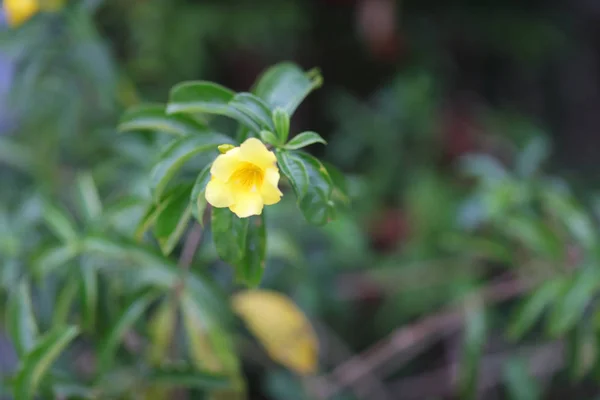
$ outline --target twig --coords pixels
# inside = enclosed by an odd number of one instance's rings
[[[338,367],[327,377],[321,380],[319,394],[320,398],[329,398],[350,385],[363,378],[373,370],[395,359],[399,363],[406,363],[420,353],[427,345],[443,336],[458,330],[461,326],[465,306],[478,299],[482,299],[488,303],[496,303],[512,298],[521,294],[529,288],[530,284],[516,280],[508,280],[503,279],[471,294],[462,299],[458,305],[453,305],[447,310],[425,318],[411,325],[399,329],[361,354],[354,356]],[[404,353],[404,357],[398,358],[399,353]]]
[[[193,227],[188,234],[185,241],[179,261],[179,264],[181,268],[187,271],[193,261],[193,259],[202,239],[202,228],[198,223],[194,223]]]
[[[415,376],[401,379],[389,385],[394,393],[402,393],[402,399],[412,400],[451,395],[455,387],[456,376],[454,372],[459,370],[458,363],[451,363],[444,367]],[[521,356],[528,361],[528,369],[531,375],[538,378],[550,375],[561,369],[564,362],[564,345],[559,341],[538,346],[523,347],[516,350],[516,356]],[[478,369],[480,375],[478,389],[480,393],[493,389],[499,383],[503,376],[502,370],[507,361],[515,352],[504,352],[499,354],[489,354],[484,357]]]

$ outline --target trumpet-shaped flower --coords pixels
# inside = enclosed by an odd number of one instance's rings
[[[38,0],[4,0],[3,5],[7,21],[10,26],[16,26],[21,25],[40,11],[40,5]]]
[[[227,207],[239,217],[243,218],[261,214],[264,205],[271,205],[280,201],[282,194],[278,187],[280,176],[276,163],[276,158],[273,152],[268,150],[262,142],[255,138],[249,138],[238,147],[233,148],[218,156],[211,167],[211,179],[206,188],[205,196],[208,203],[214,207],[221,208]]]

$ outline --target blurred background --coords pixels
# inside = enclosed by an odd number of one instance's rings
[[[302,104],[292,121],[292,134],[306,130],[318,131],[330,144],[309,149],[345,173],[352,205],[338,211],[337,219],[321,229],[307,225],[290,195],[269,209],[269,256],[262,286],[288,294],[309,317],[320,340],[319,376],[301,379],[251,349],[240,349],[252,399],[286,400],[317,399],[600,399],[599,314],[597,309],[600,284],[598,226],[600,214],[599,180],[600,128],[600,1],[594,0],[251,0],[72,0],[49,12],[39,12],[18,27],[3,23],[0,46],[0,301],[4,310],[7,291],[38,262],[38,256],[53,240],[40,221],[39,198],[50,197],[75,210],[77,171],[90,172],[105,203],[118,205],[103,221],[126,235],[144,211],[135,201],[148,196],[148,171],[160,148],[154,137],[117,135],[116,126],[124,110],[143,101],[166,102],[170,88],[183,80],[212,80],[240,92],[248,90],[260,73],[273,64],[290,59],[306,69],[320,67],[325,84]],[[41,282],[36,297],[41,325],[53,320],[55,299],[65,277],[49,267],[51,277]],[[200,250],[198,263],[212,265],[214,277],[227,288],[227,278],[209,241]],[[0,375],[13,372],[19,360],[10,341],[0,335]]]

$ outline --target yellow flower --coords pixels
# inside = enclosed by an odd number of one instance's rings
[[[4,0],[3,5],[7,21],[10,26],[17,26],[22,24],[39,12],[40,8],[39,0]]]
[[[273,152],[269,151],[261,141],[255,138],[250,138],[240,145],[218,156],[211,167],[211,181],[207,184],[205,198],[213,207],[222,208],[229,207],[238,217],[242,218],[261,214],[264,205],[271,205],[280,201],[282,194],[278,187],[280,176],[276,163],[276,158]]]

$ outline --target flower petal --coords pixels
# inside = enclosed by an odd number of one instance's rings
[[[279,202],[283,194],[278,188],[278,183],[280,176],[277,168],[270,168],[265,171],[265,179],[261,189],[261,194],[263,201],[265,205],[271,205]]]
[[[222,208],[231,206],[234,202],[234,197],[232,192],[229,186],[224,182],[214,177],[208,183],[206,188],[205,197],[208,203],[212,205],[213,207]]]
[[[226,153],[218,156],[213,163],[210,171],[212,176],[224,182],[226,182],[237,168],[240,162],[240,148],[235,148],[230,150]]]
[[[275,154],[267,149],[265,145],[259,140],[255,138],[250,138],[240,145],[240,159],[256,165],[264,169],[275,166],[276,161]]]
[[[263,200],[260,194],[256,192],[240,192],[235,193],[235,204],[230,206],[230,210],[236,214],[239,218],[245,218],[254,215],[259,215],[262,213],[263,205]]]

